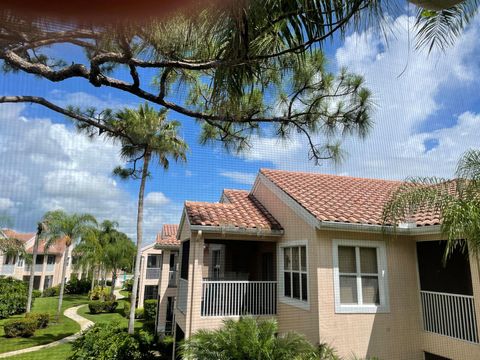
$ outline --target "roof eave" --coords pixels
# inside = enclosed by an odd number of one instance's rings
[[[247,228],[241,228],[230,226],[218,226],[196,225],[191,225],[190,228],[193,231],[200,231],[200,230],[204,233],[216,233],[238,235],[245,235],[268,236],[274,236],[276,237],[284,235],[284,230],[269,229]]]
[[[371,224],[348,223],[342,222],[317,221],[316,228],[320,230],[335,230],[355,232],[382,233],[388,234],[411,235],[422,235],[437,234],[441,233],[441,225],[435,225],[416,227],[396,227]]]

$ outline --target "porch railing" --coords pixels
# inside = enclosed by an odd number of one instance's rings
[[[479,342],[477,323],[475,312],[475,306],[473,296],[445,293],[426,291],[420,291],[423,317],[424,330],[435,333],[475,343]]]
[[[46,267],[46,272],[50,272],[54,271],[55,267],[55,264],[47,264]]]
[[[43,272],[43,264],[35,264],[34,267],[34,271],[37,272]],[[31,270],[31,266],[30,264],[26,264],[25,267],[25,271],[30,272]]]
[[[237,316],[250,314],[251,315],[276,315],[277,293],[277,283],[274,281],[216,281],[204,280],[202,290],[202,299],[201,316]]]
[[[1,270],[2,268],[2,274],[13,274],[15,265],[13,264],[3,264]]]
[[[187,303],[188,287],[188,280],[187,280],[180,278],[178,282],[177,299],[177,308],[184,313],[186,312]]]
[[[169,271],[168,287],[176,287],[177,285],[177,271]]]
[[[161,269],[162,268],[147,268],[146,271],[146,279],[160,279]]]

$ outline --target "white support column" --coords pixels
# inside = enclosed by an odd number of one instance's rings
[[[162,250],[162,266],[161,277],[159,281],[158,290],[158,297],[159,305],[158,303],[157,326],[157,332],[161,333],[165,332],[165,326],[167,309],[168,301],[167,293],[169,280],[170,260],[171,250]]]

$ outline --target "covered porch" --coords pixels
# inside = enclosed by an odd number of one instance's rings
[[[417,256],[420,285],[420,293],[423,327],[425,331],[438,334],[473,343],[479,343],[478,327],[475,300],[474,301],[469,255],[456,250],[452,253],[444,263],[443,259],[446,245],[446,241],[423,241],[417,243]]]

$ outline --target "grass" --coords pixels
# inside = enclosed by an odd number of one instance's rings
[[[34,304],[32,312],[49,312],[51,315],[51,321],[48,327],[44,329],[38,329],[33,337],[27,338],[8,338],[4,337],[3,324],[10,319],[20,318],[25,315],[18,315],[5,319],[0,320],[0,353],[23,349],[29,347],[46,344],[57,340],[78,332],[80,328],[76,322],[62,315],[58,324],[54,322],[58,301],[58,297],[49,297],[45,298],[36,298]],[[67,308],[87,303],[87,297],[83,295],[65,295],[62,304],[62,312]]]
[[[10,357],[7,359],[16,360],[40,360],[44,359],[53,360],[64,360],[68,358],[72,353],[72,344],[63,344],[51,348],[38,351]]]
[[[121,325],[128,327],[128,319],[123,316],[123,310],[126,300],[121,299],[117,301],[119,304],[116,310],[112,313],[108,313],[90,314],[88,306],[83,307],[78,310],[79,315],[88,319],[96,323],[108,323],[116,321]],[[135,320],[135,328],[141,328],[143,324],[143,320]]]

